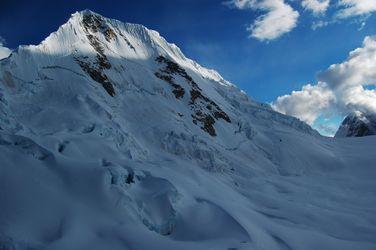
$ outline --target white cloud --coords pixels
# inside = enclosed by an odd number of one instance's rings
[[[258,16],[254,22],[246,29],[250,32],[250,36],[262,41],[267,40],[273,40],[289,32],[296,27],[299,15],[299,13],[295,10],[283,0],[233,0],[227,3],[239,9],[251,9],[255,11],[261,11],[265,12],[265,14]]]
[[[282,113],[295,116],[312,125],[319,116],[326,116],[336,113],[346,114],[353,111],[372,112],[376,112],[376,89],[367,89],[366,86],[376,86],[376,36],[374,37],[366,37],[363,42],[363,46],[350,52],[349,57],[342,63],[332,65],[318,76],[319,82],[315,85],[304,85],[300,91],[294,91],[289,95],[279,97],[272,105],[274,109]]]
[[[330,24],[330,22],[326,21],[318,20],[320,21],[314,22],[312,23],[311,27],[313,30],[317,30],[316,29],[324,27]]]
[[[336,17],[341,18],[346,18],[356,16],[369,14],[376,11],[376,0],[339,0],[338,4],[341,8],[339,11],[336,15]]]
[[[301,4],[303,8],[308,10],[312,11],[315,15],[325,13],[329,6],[330,0],[302,0]]]
[[[278,111],[285,114],[297,117],[311,125],[315,122],[315,121],[321,114],[335,103],[335,96],[332,91],[331,92],[326,83],[320,82],[316,85],[308,84],[302,87],[302,90],[297,91],[293,91],[290,95],[286,95],[278,97],[276,101],[272,105],[273,108]]]
[[[341,93],[342,97],[339,104],[343,107],[344,111],[347,113],[351,111],[359,111],[367,113],[369,112],[374,113],[376,112],[376,90],[368,90],[363,88],[365,87],[361,86],[354,86],[346,89]]]
[[[4,42],[4,40],[1,36],[0,38],[0,60],[9,56],[11,52],[11,50],[6,47],[3,46]]]
[[[318,80],[328,82],[332,88],[347,88],[348,86],[369,85],[376,85],[376,36],[371,36],[365,38],[363,42],[363,46],[354,50],[349,53],[349,57],[343,62],[339,64],[334,64],[330,66],[327,70],[319,74]]]
[[[299,12],[292,7],[290,4],[300,2],[303,9],[307,10],[313,15],[322,19],[314,21],[311,26],[313,30],[324,27],[330,24],[337,23],[341,20],[351,18],[357,18],[357,20],[361,22],[360,30],[366,25],[365,20],[375,12],[376,12],[376,0],[228,0],[223,3],[231,7],[243,10],[249,9],[253,11],[258,15],[254,21],[249,25],[247,29],[250,33],[250,37],[252,37],[262,41],[268,41],[273,40],[294,29],[298,25]],[[327,15],[325,15],[330,7],[333,10]]]
[[[232,0],[227,2],[226,3],[231,6],[232,5],[237,8],[240,9],[254,8],[253,7],[255,4],[256,6],[257,0]]]

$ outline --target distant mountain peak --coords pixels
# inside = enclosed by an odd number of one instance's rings
[[[372,135],[376,135],[376,114],[370,113],[364,113],[359,111],[355,111],[355,112],[350,113],[343,121],[335,135],[335,137],[359,137]]]

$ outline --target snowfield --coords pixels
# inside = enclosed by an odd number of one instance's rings
[[[73,14],[68,21],[39,45],[21,46],[8,57],[0,61],[0,249],[194,249],[232,250],[237,249],[342,249],[357,250],[376,249],[376,136],[356,138],[324,138],[300,120],[273,111],[267,104],[257,103],[214,71],[204,68],[184,56],[178,47],[165,41],[157,32],[136,24],[121,23],[86,10]]]

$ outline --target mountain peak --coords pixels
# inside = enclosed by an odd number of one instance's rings
[[[359,137],[372,135],[376,135],[376,114],[368,113],[364,113],[359,111],[355,111],[355,112],[350,113],[343,121],[341,125],[335,135],[335,137]]]
[[[293,118],[280,115],[272,111],[265,106],[254,102],[233,85],[222,78],[216,71],[204,68],[192,60],[185,57],[179,48],[174,44],[169,43],[157,32],[138,24],[125,23],[104,17],[90,10],[83,10],[73,14],[69,20],[38,45],[26,46],[20,48],[9,60],[8,65],[17,65],[18,72],[10,68],[4,67],[5,76],[9,76],[12,81],[16,81],[8,72],[20,79],[27,79],[31,82],[40,82],[41,86],[48,87],[49,79],[67,79],[79,77],[74,88],[80,87],[84,90],[75,91],[67,90],[70,94],[65,95],[87,94],[92,90],[91,86],[103,86],[99,94],[105,90],[109,96],[122,99],[121,95],[126,93],[126,89],[141,89],[147,93],[165,98],[169,92],[185,103],[185,108],[189,107],[193,123],[212,136],[217,134],[214,125],[216,120],[227,123],[231,123],[231,118],[226,111],[235,107],[244,109],[250,105],[260,113],[264,113],[281,123],[309,133],[316,133],[309,127]],[[227,110],[217,103],[229,102]],[[70,87],[66,80],[58,82],[62,88],[61,82]],[[165,89],[161,82],[171,88],[171,91]],[[6,81],[11,82],[7,77]]]
[[[140,63],[149,65],[150,61],[154,61],[160,55],[183,66],[201,74],[205,78],[210,79],[224,85],[231,86],[233,85],[227,81],[215,70],[204,68],[194,61],[187,58],[175,44],[167,42],[158,32],[147,28],[140,24],[126,23],[113,19],[107,18],[99,14],[88,9],[86,9],[72,14],[65,24],[61,25],[58,30],[52,33],[38,45],[20,46],[13,57],[14,61],[20,55],[28,54],[32,58],[39,57],[34,60],[39,64],[47,60],[40,57],[54,58],[59,57],[97,57],[97,55],[120,59],[136,60]]]
[[[83,9],[85,10],[78,11],[72,14],[72,16],[77,15],[75,14],[86,15],[92,15],[103,16],[89,9]]]

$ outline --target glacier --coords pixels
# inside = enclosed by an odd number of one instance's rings
[[[255,101],[215,71],[208,69],[185,57],[177,46],[168,42],[156,32],[141,25],[125,23],[104,17],[89,10],[73,13],[69,20],[38,45],[21,46],[0,62],[0,249],[268,249],[376,249],[376,155],[373,150],[376,146],[376,136],[353,138],[325,138],[301,120],[273,111],[269,105]]]

